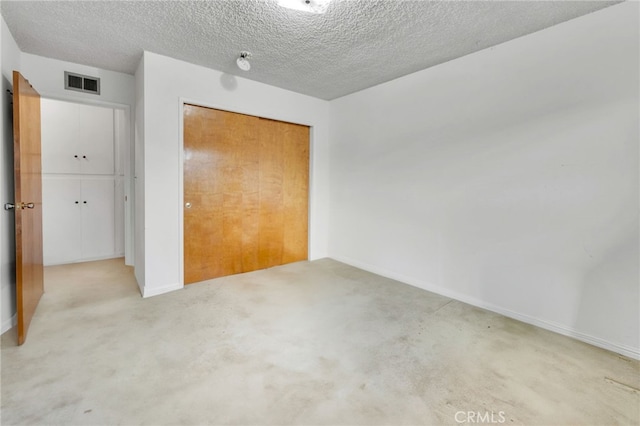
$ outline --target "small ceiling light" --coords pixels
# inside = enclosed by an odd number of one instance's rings
[[[295,10],[303,11],[311,13],[321,14],[325,13],[331,0],[278,0],[278,4],[283,7]]]
[[[251,67],[250,63],[248,59],[251,58],[251,53],[246,51],[242,51],[239,57],[236,62],[238,67],[242,70],[245,71],[249,71]]]

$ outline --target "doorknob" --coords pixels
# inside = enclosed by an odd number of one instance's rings
[[[22,202],[17,205],[16,205],[12,203],[5,203],[4,205],[4,209],[7,210],[12,210],[16,208],[21,209],[26,209],[24,208],[30,209],[34,209],[35,205],[34,203],[26,203]]]
[[[187,208],[187,209],[191,208],[192,204],[190,202],[186,202],[188,203],[185,203],[185,208]]]

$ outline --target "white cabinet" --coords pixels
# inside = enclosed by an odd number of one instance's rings
[[[42,187],[43,217],[43,261],[45,265],[65,263],[77,261],[82,256],[80,219],[81,207],[80,181],[76,179],[51,179],[43,178]]]
[[[42,98],[41,103],[43,202],[43,244],[44,264],[49,265],[110,258],[124,255],[124,191],[121,161],[119,155],[123,151],[119,146],[120,136],[115,131],[117,122],[114,109],[53,100]]]
[[[42,148],[42,174],[88,174],[111,175],[115,173],[114,160],[115,156],[114,135],[114,114],[113,109],[43,99],[41,103],[42,112],[41,116]]]
[[[115,231],[114,180],[91,180],[83,179],[81,183],[82,211],[81,217],[82,247],[82,259],[102,258],[112,256],[115,251]]]
[[[48,265],[106,258],[115,255],[115,228],[116,220],[114,199],[114,179],[66,178],[43,178],[43,231],[44,263]]]

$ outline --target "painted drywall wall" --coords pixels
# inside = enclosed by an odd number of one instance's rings
[[[312,126],[311,136],[310,241],[309,257],[313,260],[327,255],[328,195],[328,146],[329,106],[328,102],[219,72],[156,54],[144,52],[144,141],[145,257],[144,296],[154,295],[182,287],[183,278],[181,268],[182,254],[181,141],[182,100],[222,109]]]
[[[529,322],[635,357],[640,356],[638,244],[638,150],[639,136],[638,3],[627,2],[331,102],[330,257]]]
[[[12,103],[7,90],[12,90],[12,76],[13,70],[20,70],[21,53],[3,18],[1,24],[1,52],[2,86],[1,90],[2,146],[0,153],[0,203],[14,202],[13,156]],[[0,308],[1,332],[3,333],[12,327],[15,322],[15,236],[14,215],[13,211],[6,211],[2,209],[0,213]]]
[[[142,294],[144,294],[145,272],[145,224],[144,220],[145,214],[144,179],[144,125],[145,121],[144,94],[144,55],[141,59],[135,75],[135,94],[136,98],[135,105],[134,148],[134,188],[136,196],[135,198],[134,219],[134,238],[135,262],[134,271],[138,285]]]
[[[38,91],[42,96],[56,99],[89,103],[108,103],[133,106],[135,101],[135,79],[133,75],[126,74],[59,60],[26,53],[22,53],[21,64],[23,74]],[[64,89],[64,71],[67,71],[100,78],[100,95],[68,90]]]

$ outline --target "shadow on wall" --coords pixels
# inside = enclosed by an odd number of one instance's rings
[[[2,325],[11,318],[15,311],[15,225],[13,212],[2,209],[0,221],[2,239],[0,243],[0,260],[1,264],[0,273],[0,308]],[[3,75],[2,82],[2,100],[4,108],[2,120],[3,124],[2,145],[2,171],[0,193],[2,197],[0,203],[14,202],[13,149],[13,112],[12,97],[9,92],[12,88],[12,84]]]
[[[597,336],[608,335],[611,342],[633,352],[640,353],[640,314],[639,310],[640,292],[640,267],[638,260],[640,255],[638,234],[639,230],[636,220],[635,229],[628,231],[629,238],[625,239],[602,255],[596,265],[586,272],[582,284],[582,291],[581,298],[576,315],[574,329],[590,336]],[[632,342],[632,346],[624,345],[623,342]]]
[[[234,75],[223,73],[220,77],[220,82],[222,87],[226,90],[232,92],[236,90],[238,85],[237,79]]]

